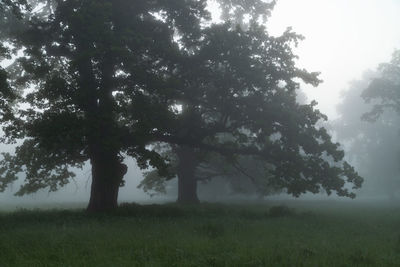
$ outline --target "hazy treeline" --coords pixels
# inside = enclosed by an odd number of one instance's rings
[[[356,167],[359,172],[365,179],[364,185],[360,193],[364,196],[385,196],[391,199],[398,197],[398,193],[400,188],[400,145],[398,141],[400,132],[400,120],[398,100],[399,98],[399,91],[398,81],[400,77],[398,67],[398,52],[395,52],[391,63],[382,64],[376,71],[372,71],[366,72],[361,80],[353,81],[347,90],[343,92],[342,101],[338,106],[338,111],[340,118],[333,122],[332,125],[339,141],[343,143],[349,160]]]

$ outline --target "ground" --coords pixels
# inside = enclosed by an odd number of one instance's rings
[[[81,210],[22,210],[14,212],[4,212],[0,214],[0,266],[177,266],[400,266],[400,206],[392,205],[384,206],[372,203],[356,204],[352,202],[323,202],[291,201],[289,202],[268,202],[261,204],[202,204],[198,206],[180,206],[175,204],[157,205],[146,205],[126,204],[113,214],[86,214]]]

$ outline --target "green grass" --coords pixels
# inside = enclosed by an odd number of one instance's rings
[[[0,266],[173,266],[400,266],[400,215],[398,207],[383,207],[367,205],[350,205],[346,203],[308,203],[303,201],[286,203],[289,207],[271,207],[276,204],[264,205],[238,205],[204,204],[199,206],[157,205],[124,205],[113,214],[86,214],[81,210],[55,210],[49,211],[25,210],[0,214]]]

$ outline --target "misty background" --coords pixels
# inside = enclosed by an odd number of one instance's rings
[[[400,47],[400,33],[398,29],[398,14],[400,14],[400,2],[395,0],[306,0],[302,1],[290,0],[278,0],[266,27],[269,33],[278,36],[289,27],[306,38],[294,50],[299,57],[297,65],[310,71],[319,71],[323,83],[316,88],[304,85],[302,87],[308,102],[315,99],[322,113],[328,115],[328,125],[335,139],[343,144],[347,159],[365,179],[363,187],[358,193],[358,200],[370,197],[386,199],[396,198],[397,190],[400,186],[400,170],[398,166],[400,149],[396,142],[399,136],[398,127],[400,121],[397,114],[386,112],[380,120],[374,123],[361,120],[362,114],[370,109],[360,96],[361,92],[368,84],[369,80],[375,76],[377,67],[380,63],[389,61],[394,50]],[[20,185],[17,181],[0,195],[0,200],[2,204],[14,207],[28,207],[46,204],[57,205],[64,202],[84,204],[88,202],[90,190],[90,166],[86,165],[83,170],[77,170],[75,180],[57,192],[49,193],[45,190],[21,197],[12,196]],[[172,180],[167,188],[168,194],[151,197],[137,187],[143,177],[142,172],[132,159],[125,162],[128,166],[128,172],[125,176],[126,185],[119,190],[119,202],[148,202],[173,201],[177,198],[173,191],[176,181]],[[201,187],[220,186],[216,180],[207,185],[199,185],[199,199],[219,200],[219,198],[206,193]],[[214,19],[218,19],[218,14],[210,1],[210,9],[213,13]],[[1,151],[12,151],[11,147],[2,146]],[[301,198],[313,198],[309,194]]]

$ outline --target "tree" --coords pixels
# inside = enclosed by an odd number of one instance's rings
[[[233,28],[230,24],[217,25],[206,30],[200,48],[190,55],[187,61],[182,64],[182,70],[176,70],[180,74],[179,79],[184,86],[178,88],[180,111],[176,111],[176,120],[167,124],[166,128],[154,133],[160,140],[179,146],[178,157],[178,178],[179,194],[178,200],[188,202],[196,202],[196,180],[194,176],[197,163],[194,149],[218,152],[228,157],[234,154],[257,156],[273,166],[274,187],[285,188],[288,193],[298,196],[308,191],[316,193],[322,189],[328,192],[335,191],[340,195],[354,197],[354,194],[343,188],[346,180],[357,188],[361,185],[361,179],[346,162],[342,162],[344,152],[339,149],[339,144],[332,143],[326,129],[315,126],[317,122],[327,118],[314,108],[315,102],[309,105],[301,105],[296,102],[296,91],[300,85],[294,79],[300,79],[314,85],[318,84],[317,74],[296,68],[291,47],[302,37],[289,30],[279,37],[269,36],[263,27],[254,23],[244,30],[240,27]],[[172,124],[174,128],[168,129]]]
[[[383,63],[378,67],[377,74],[363,90],[361,96],[369,107],[364,113],[362,117],[364,121],[373,122],[376,127],[376,131],[375,136],[371,138],[370,142],[375,142],[376,150],[371,150],[370,156],[375,157],[371,166],[375,166],[379,164],[381,168],[375,168],[374,171],[380,169],[383,171],[374,175],[379,178],[380,184],[386,186],[388,194],[393,197],[398,187],[398,177],[399,171],[398,166],[399,154],[399,149],[397,145],[398,131],[398,125],[399,117],[395,113],[400,114],[400,51],[398,50],[393,53],[391,61],[387,63]],[[383,161],[381,156],[379,159],[377,151],[381,151],[387,160]],[[382,183],[381,179],[387,180]]]
[[[374,100],[376,101],[372,110],[365,114],[364,118],[372,121],[376,120],[383,113],[385,109],[391,109],[396,112],[400,113],[400,50],[398,50],[393,53],[391,61],[388,63],[382,63],[378,69],[379,73],[379,77],[373,79],[369,86],[362,92],[362,96],[367,103],[368,103]]]
[[[142,168],[154,165],[161,175],[168,175],[168,161],[150,146],[156,142],[166,142],[180,147],[183,159],[192,159],[192,149],[217,152],[227,156],[234,154],[257,156],[274,166],[275,183],[295,196],[307,191],[316,192],[323,188],[329,193],[334,190],[340,195],[354,197],[353,193],[344,188],[346,181],[359,188],[362,180],[348,163],[342,161],[343,153],[337,144],[332,143],[325,129],[315,127],[316,121],[326,118],[315,109],[313,105],[298,105],[295,100],[295,91],[299,86],[295,78],[313,84],[318,84],[317,74],[296,68],[291,47],[301,37],[289,30],[280,37],[275,38],[268,35],[265,28],[251,21],[246,28],[236,27],[230,22],[220,25],[211,25],[205,1],[168,1],[80,0],[64,1],[49,1],[39,14],[35,10],[25,14],[29,21],[26,30],[12,40],[14,45],[24,50],[24,54],[13,66],[13,85],[30,89],[22,96],[27,108],[20,110],[13,127],[4,129],[9,137],[25,137],[23,144],[17,147],[15,155],[4,154],[2,184],[13,181],[19,172],[26,172],[26,181],[17,194],[26,194],[48,186],[52,192],[67,183],[74,174],[69,167],[80,167],[89,160],[92,167],[92,186],[88,211],[98,211],[115,208],[117,204],[118,192],[127,168],[122,161],[125,156],[134,157]],[[179,172],[188,182],[193,175],[194,164],[187,162]],[[229,136],[229,141],[220,139],[222,135]]]
[[[400,180],[398,179],[400,172],[398,166],[400,147],[397,142],[398,136],[398,127],[400,120],[400,116],[393,111],[387,110],[382,113],[379,120],[369,121],[362,116],[373,109],[374,103],[366,103],[361,96],[362,92],[366,90],[373,80],[381,76],[379,72],[366,72],[361,80],[352,82],[348,90],[342,94],[342,101],[337,110],[340,116],[333,124],[334,132],[336,133],[338,140],[344,144],[347,157],[365,179],[363,189],[360,193],[366,192],[370,195],[383,194],[393,198],[400,187]]]
[[[151,102],[155,98],[162,99],[163,103],[157,102],[157,123],[162,120],[170,107],[171,89],[175,82],[169,75],[179,51],[179,45],[184,48],[197,42],[201,24],[211,19],[205,9],[206,1],[171,2],[167,1],[77,1],[32,1],[34,11],[21,14],[28,23],[25,30],[13,38],[13,45],[24,50],[24,54],[14,65],[14,86],[29,87],[34,91],[28,93],[23,101],[30,107],[19,112],[19,118],[5,130],[10,138],[26,138],[23,144],[17,148],[14,156],[4,154],[2,187],[16,179],[17,172],[25,172],[27,183],[16,193],[20,195],[48,187],[53,191],[66,184],[74,175],[68,167],[80,167],[89,159],[92,166],[92,188],[88,210],[100,210],[116,207],[119,188],[127,168],[122,162],[123,154],[135,157],[141,167],[147,167],[148,161],[162,172],[165,167],[164,161],[155,153],[146,148],[150,136],[149,131],[157,126],[145,118],[140,121],[137,115],[153,107]],[[179,43],[174,40],[179,35]],[[14,8],[15,2],[9,1]]]
[[[156,92],[160,91],[159,97],[166,97],[172,81],[165,77],[165,69],[169,69],[169,62],[177,55],[178,47],[174,40],[175,30],[182,36],[181,44],[196,39],[196,33],[202,19],[208,19],[208,13],[204,11],[205,1],[174,2],[164,1],[48,1],[50,6],[39,15],[30,12],[28,29],[14,39],[14,44],[24,49],[24,54],[14,65],[15,85],[32,88],[24,99],[30,108],[19,111],[19,120],[21,127],[13,131],[26,138],[22,145],[17,148],[15,156],[6,154],[3,163],[3,183],[7,183],[17,178],[16,174],[22,171],[26,172],[26,182],[16,194],[26,194],[48,186],[52,192],[68,182],[74,174],[69,167],[81,167],[88,159],[92,166],[92,182],[91,195],[88,210],[95,211],[113,208],[117,205],[118,190],[127,167],[122,163],[123,154],[136,157],[141,166],[147,166],[148,161],[162,171],[165,162],[146,148],[148,127],[145,121],[138,122],[135,117],[137,113],[146,112],[145,102]],[[161,116],[167,105],[157,107]]]

